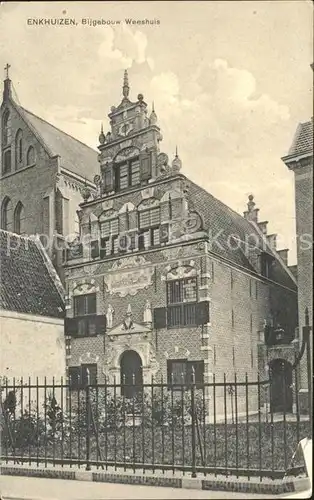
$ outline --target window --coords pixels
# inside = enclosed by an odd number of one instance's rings
[[[12,201],[7,196],[3,201],[1,209],[1,228],[7,231],[13,231],[13,210]]]
[[[109,237],[114,235],[118,235],[119,231],[119,225],[118,218],[115,218],[101,223],[100,228],[101,239],[102,238],[109,238]]]
[[[77,319],[77,332],[78,336],[87,336],[96,334],[97,321],[96,314],[96,294],[95,293],[91,294],[81,295],[74,297],[74,315]]]
[[[22,130],[18,130],[15,140],[15,165],[16,169],[17,169],[21,168],[23,159],[23,147]]]
[[[89,385],[97,385],[97,364],[83,364],[80,366],[69,367],[69,384],[71,390],[76,390],[84,388],[88,385],[88,378],[89,380]]]
[[[136,159],[129,160],[123,163],[115,165],[115,173],[116,191],[120,191],[129,187],[139,185],[140,183],[140,163],[139,158],[134,158]]]
[[[151,209],[145,210],[139,213],[139,226],[140,230],[139,237],[139,249],[141,250],[146,249],[152,246],[156,246],[160,244],[160,208],[156,207]]]
[[[36,163],[36,159],[35,150],[31,145],[28,149],[27,154],[27,159],[26,157],[27,162],[27,166],[30,166],[35,164]]]
[[[101,240],[100,249],[100,257],[102,258],[113,253],[114,251],[114,247],[117,235],[119,234],[119,222],[118,217],[113,217],[100,223],[100,236]]]
[[[167,283],[167,319],[168,327],[194,325],[197,323],[196,318],[197,287],[197,282],[196,278],[189,278],[185,279],[171,281]]]
[[[23,204],[20,202],[17,203],[14,213],[14,232],[18,234],[25,234],[25,213]]]
[[[7,149],[3,154],[3,174],[7,174],[7,173],[11,172],[11,149]]]
[[[273,259],[272,256],[266,253],[262,253],[261,256],[261,274],[265,277],[269,278],[270,277],[271,267]]]
[[[10,144],[11,136],[11,124],[10,113],[8,110],[4,112],[3,117],[3,122],[2,143],[2,147],[4,147]]]
[[[143,210],[139,215],[139,225],[140,229],[142,229],[154,226],[159,226],[160,224],[160,209],[161,208],[158,207],[150,209],[146,210]]]
[[[177,389],[182,389],[183,386],[187,386],[192,383],[194,373],[194,379],[196,386],[204,383],[204,361],[189,361],[185,359],[179,359],[177,360],[167,360],[167,381],[174,389],[176,388],[172,386],[178,386]]]

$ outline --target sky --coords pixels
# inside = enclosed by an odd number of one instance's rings
[[[312,115],[312,87],[313,73],[309,65],[313,62],[313,4],[311,0],[247,1],[193,1],[179,2],[13,2],[0,4],[0,68],[11,63],[10,74],[20,104],[96,150],[101,121],[105,132],[109,130],[108,114],[111,106],[119,104],[121,100],[123,71],[129,69],[130,99],[135,101],[141,92],[150,109],[153,101],[163,136],[161,148],[172,160],[177,145],[182,164],[182,172],[240,214],[246,209],[248,195],[252,193],[259,211],[259,219],[269,221],[268,232],[278,234],[278,248],[290,248],[289,265],[296,264],[294,185],[294,176],[280,159],[288,152],[298,123],[308,121]],[[32,26],[26,20],[34,18],[68,18],[75,18],[77,26]],[[120,20],[121,25],[103,24],[95,27],[80,23],[82,19],[113,21]],[[125,18],[137,20],[152,20],[153,24],[126,25]]]

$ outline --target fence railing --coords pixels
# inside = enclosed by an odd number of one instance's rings
[[[185,382],[172,384],[152,379],[150,384],[135,384],[135,376],[130,383],[105,383],[72,388],[61,380],[57,382],[22,380],[5,383],[1,389],[1,431],[2,459],[7,463],[25,463],[42,465],[66,465],[84,467],[89,471],[92,466],[128,470],[155,470],[189,473],[194,477],[198,474],[215,474],[277,478],[282,477],[291,465],[290,461],[299,440],[311,434],[308,418],[299,413],[297,382],[297,375],[295,371],[293,414],[286,398],[286,391],[282,392],[283,404],[279,413],[273,411],[272,402],[274,387],[269,380],[250,381],[246,375],[241,381],[237,375],[228,380],[225,375],[222,380],[214,379],[209,383],[198,384]],[[302,469],[302,464],[293,464],[291,471],[297,473]]]

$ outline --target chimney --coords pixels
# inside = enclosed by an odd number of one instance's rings
[[[276,250],[277,242],[277,234],[271,234],[266,236],[267,242],[272,250]]]
[[[281,250],[277,250],[277,252],[279,256],[284,262],[287,266],[288,264],[288,255],[289,249],[283,249]]]
[[[264,235],[267,235],[267,229],[268,221],[264,221],[262,222],[258,222],[258,226],[261,231]]]
[[[243,213],[245,219],[249,220],[247,221],[252,221],[256,223],[258,223],[258,213],[259,209],[255,208],[254,196],[251,193],[248,198],[249,200],[247,204],[248,208],[248,210]]]

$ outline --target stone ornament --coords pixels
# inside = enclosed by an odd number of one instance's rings
[[[108,308],[106,314],[107,328],[111,329],[113,326],[113,318],[114,312],[115,312],[113,307],[109,303]]]
[[[134,328],[133,324],[133,320],[131,306],[129,303],[127,310],[126,316],[123,322],[122,330],[130,330]]]
[[[121,298],[128,295],[135,296],[140,290],[148,288],[152,283],[152,279],[154,272],[154,267],[150,265],[151,263],[147,261],[141,256],[133,256],[129,258],[120,259],[113,264],[111,271],[108,272],[104,278],[105,284],[110,294],[118,294]]]
[[[145,306],[143,315],[143,319],[144,323],[149,324],[153,323],[152,322],[152,311],[150,302],[147,299]]]

